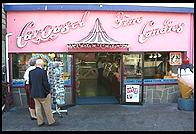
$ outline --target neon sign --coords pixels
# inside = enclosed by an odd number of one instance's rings
[[[69,32],[71,28],[72,29],[76,29],[76,28],[85,26],[85,20],[89,12],[85,12],[80,21],[76,21],[74,22],[68,21],[63,24],[62,24],[58,26],[54,26],[48,25],[43,28],[44,29],[38,29],[34,30],[31,28],[34,28],[35,24],[33,21],[28,22],[22,29],[20,34],[17,38],[17,45],[20,49],[21,48],[25,47],[28,43],[30,41],[34,43],[39,44],[43,42],[52,40],[56,39],[59,34],[65,34]]]
[[[50,25],[46,25],[44,28],[40,29],[34,29],[35,25],[34,21],[29,21],[22,29],[18,37],[17,38],[17,47],[22,48],[29,44],[31,42],[37,44],[37,45],[44,42],[51,41],[55,40],[59,35],[60,34],[67,34],[71,29],[75,29],[84,27],[86,23],[86,19],[90,11],[86,11],[80,20],[72,22],[73,21],[66,21],[65,23],[58,25],[54,26]],[[182,23],[174,24],[170,19],[166,19],[163,23],[163,26],[154,28],[156,22],[152,20],[147,22],[141,30],[141,31],[138,36],[138,42],[140,43],[144,43],[148,41],[151,38],[155,36],[160,35],[167,34],[172,32],[181,33],[184,29],[184,25],[186,24]],[[129,15],[122,12],[118,12],[116,15],[115,25],[112,25],[112,27],[117,29],[117,28],[129,26],[142,23],[144,17],[139,16],[137,17],[132,17]],[[67,47],[72,48],[99,48],[103,49],[108,48],[112,49],[125,48],[127,49],[127,45],[118,45],[110,44],[104,45],[100,44],[99,46],[96,44],[74,44]]]
[[[152,21],[150,21],[145,24],[143,29],[142,29],[138,39],[139,43],[143,43],[147,41],[150,38],[154,36],[168,33],[173,32],[179,33],[183,31],[183,26],[185,25],[184,23],[180,23],[177,25],[172,25],[173,23],[173,21],[171,21],[168,19],[166,19],[163,24],[163,27],[159,28],[150,29],[153,25],[154,27],[155,22],[151,20]]]
[[[124,15],[124,13],[123,12],[119,12],[116,17],[117,17],[116,21],[114,22],[118,25],[112,27],[117,28],[118,28],[122,26],[123,27],[132,25],[136,24],[140,24],[142,21],[143,17],[133,18],[132,18],[128,15]]]

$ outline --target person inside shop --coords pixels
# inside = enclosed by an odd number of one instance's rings
[[[98,71],[98,85],[101,85],[102,84],[103,76],[104,64],[102,59],[100,58],[99,57],[97,65]]]
[[[37,116],[37,122],[38,126],[42,126],[45,124],[44,119],[42,113],[42,108],[43,106],[44,110],[48,123],[49,126],[57,125],[58,124],[54,119],[51,107],[51,89],[50,84],[49,84],[47,75],[44,70],[43,68],[44,66],[44,61],[41,59],[37,59],[36,62],[36,67],[35,69],[30,71],[29,74],[29,79],[30,91],[31,95],[34,99],[35,103],[35,108]]]
[[[173,68],[172,70],[172,64],[171,66],[168,60],[166,64],[167,64],[167,69],[168,71],[164,73],[163,72],[164,78],[165,79],[169,78],[168,79],[174,78],[175,80],[177,77],[177,73],[174,73],[173,69],[174,70]]]
[[[29,64],[30,65],[27,69],[24,74],[25,85],[25,89],[27,98],[28,110],[29,108],[30,116],[31,120],[35,120],[37,119],[35,109],[35,104],[34,100],[31,96],[30,94],[29,83],[29,72],[34,69],[36,68],[35,65],[35,60],[31,60]]]

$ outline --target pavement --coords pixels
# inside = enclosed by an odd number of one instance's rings
[[[2,113],[2,131],[195,131],[194,124],[194,111],[182,111],[177,109],[177,103],[171,103],[169,104],[154,104],[132,105],[109,104],[83,105],[76,105],[68,108],[68,116],[66,113],[62,113],[63,117],[61,119],[57,113],[53,114],[55,119],[59,124],[56,126],[49,126],[45,125],[38,128],[36,120],[30,120],[28,109],[24,107],[15,107],[6,112]],[[47,123],[47,120],[44,121]]]

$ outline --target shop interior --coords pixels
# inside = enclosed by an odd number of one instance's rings
[[[75,77],[77,102],[78,104],[87,103],[87,104],[92,103],[119,103],[120,89],[120,60],[121,58],[120,53],[105,53],[101,52],[103,53],[75,53],[74,55],[75,67]]]
[[[176,78],[177,74],[177,69],[179,65],[169,65],[170,53],[168,52],[160,52],[130,53],[104,52],[84,53],[80,53],[74,53],[70,54],[64,53],[38,53],[10,54],[12,63],[11,65],[12,83],[15,86],[19,86],[15,84],[23,84],[23,76],[26,69],[28,68],[30,59],[40,57],[46,60],[44,69],[46,69],[49,75],[51,71],[49,61],[52,63],[59,63],[59,67],[54,69],[61,70],[59,82],[64,83],[65,95],[61,97],[66,100],[61,102],[67,105],[78,104],[101,104],[114,103],[116,104],[125,102],[125,88],[122,83],[127,80],[142,79],[165,79]],[[101,61],[103,66],[102,75],[99,75],[99,71],[98,66],[99,61]],[[49,82],[51,83],[54,81],[50,80],[50,74],[49,77]],[[51,78],[57,78],[52,76]]]

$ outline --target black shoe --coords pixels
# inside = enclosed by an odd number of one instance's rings
[[[60,124],[57,122],[55,122],[51,124],[48,124],[48,126],[56,126]]]
[[[44,125],[45,123],[44,121],[42,124],[38,125],[40,127]]]
[[[37,120],[37,118],[31,117],[30,116],[31,120]]]

